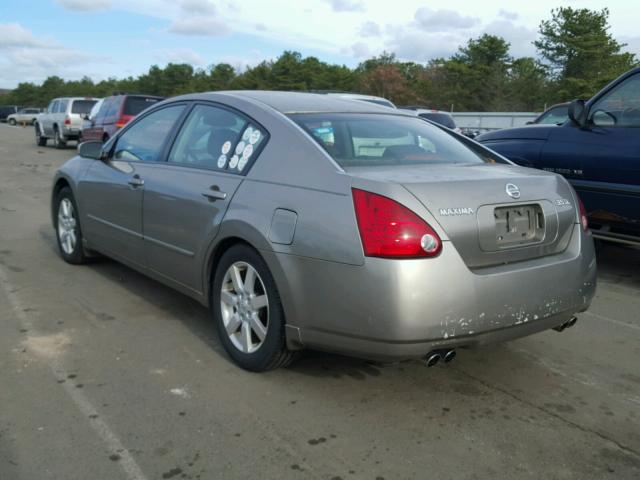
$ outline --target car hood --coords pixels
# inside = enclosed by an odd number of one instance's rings
[[[547,140],[553,130],[561,127],[554,125],[530,125],[532,126],[504,129],[485,133],[476,137],[476,141],[483,142],[518,139],[539,140]]]

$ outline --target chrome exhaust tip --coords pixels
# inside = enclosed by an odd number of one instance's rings
[[[577,323],[577,317],[572,317],[566,324],[566,328],[569,328],[573,326]]]
[[[452,349],[453,350],[449,350],[444,353],[443,358],[444,362],[447,363],[451,362],[456,356],[457,355],[456,351]]]
[[[427,367],[432,367],[436,365],[439,361],[441,357],[439,353],[431,353],[426,356],[424,360],[424,361]]]

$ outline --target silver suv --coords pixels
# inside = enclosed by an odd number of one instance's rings
[[[44,113],[39,116],[35,125],[35,129],[36,141],[39,146],[45,146],[48,139],[52,139],[56,148],[64,148],[69,140],[79,141],[82,128],[83,117],[88,115],[94,105],[99,99],[95,98],[79,97],[60,97],[52,100]]]

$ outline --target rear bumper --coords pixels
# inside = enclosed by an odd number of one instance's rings
[[[62,135],[67,139],[77,139],[80,137],[81,129],[77,127],[71,126],[63,126],[62,131]]]
[[[472,271],[468,269],[451,243],[445,242],[442,254],[434,259],[409,260],[401,261],[367,258],[363,266],[358,266],[325,262],[288,255],[265,254],[280,288],[288,323],[297,327],[298,336],[290,343],[300,342],[305,346],[366,358],[387,360],[422,357],[435,348],[468,346],[506,340],[528,335],[562,324],[576,313],[587,309],[595,293],[596,283],[596,262],[591,234],[584,234],[576,224],[568,248],[561,254],[511,264]]]

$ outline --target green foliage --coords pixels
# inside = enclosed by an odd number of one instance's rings
[[[445,110],[468,111],[541,111],[545,105],[580,97],[589,98],[607,83],[637,64],[636,56],[622,51],[625,45],[617,42],[609,32],[609,10],[596,11],[560,7],[551,11],[551,18],[540,23],[540,38],[534,43],[544,63],[532,58],[513,58],[510,53],[510,44],[501,37],[486,34],[470,40],[449,58],[434,59],[425,65],[397,60],[394,53],[386,52],[362,62],[354,69],[324,62],[315,57],[304,57],[296,51],[285,51],[277,58],[240,71],[225,63],[215,64],[206,69],[194,69],[191,65],[170,63],[164,67],[154,65],[145,73],[135,78],[110,78],[96,83],[86,77],[80,80],[66,81],[56,76],[49,77],[40,86],[22,82],[10,93],[2,98],[1,103],[44,107],[56,96],[86,96],[105,97],[117,92],[140,93],[164,96],[170,96],[193,92],[246,89],[305,91],[352,91],[385,97],[400,105],[417,104]]]
[[[539,29],[540,38],[534,44],[542,57],[546,60],[551,73],[551,81],[557,94],[555,100],[562,100],[588,97],[614,78],[638,64],[633,54],[622,52],[622,48],[626,46],[617,42],[609,32],[609,10],[594,11],[586,9],[574,9],[570,7],[561,7],[551,11],[552,18],[541,22]]]

